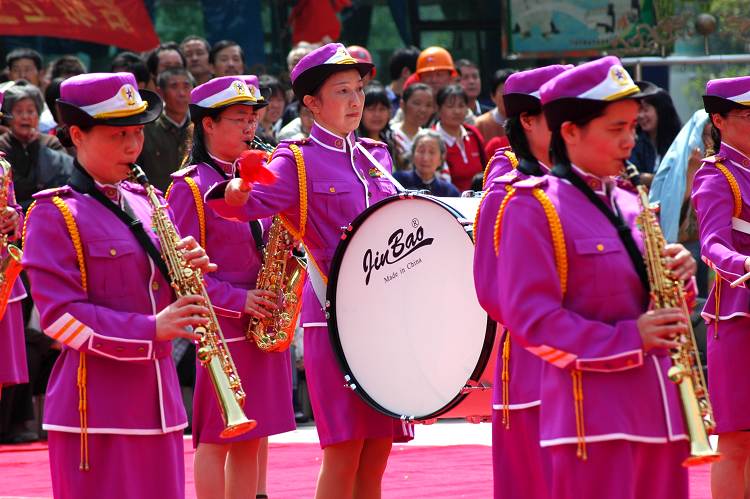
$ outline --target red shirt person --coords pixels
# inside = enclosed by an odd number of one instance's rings
[[[484,148],[484,140],[481,134],[474,126],[463,123],[468,107],[468,97],[460,85],[454,84],[443,88],[437,93],[438,121],[435,127],[440,134],[447,147],[446,161],[452,182],[461,192],[470,188],[473,176],[482,171],[486,163]]]

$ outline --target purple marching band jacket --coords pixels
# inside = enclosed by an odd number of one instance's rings
[[[518,160],[510,146],[506,146],[497,150],[488,163],[483,174],[483,186],[484,190],[488,190],[493,180],[518,167]]]
[[[86,434],[153,435],[181,431],[188,425],[169,341],[155,341],[156,314],[174,300],[172,289],[125,224],[98,201],[67,186],[36,193],[35,202],[29,209],[24,230],[24,249],[23,262],[35,292],[34,296],[44,333],[63,345],[61,356],[54,366],[47,391],[43,428],[47,430],[82,434],[82,463],[88,462]],[[117,186],[96,184],[109,199],[124,206],[128,205],[158,249],[159,242],[151,229],[151,209],[142,186],[124,180]]]
[[[388,171],[392,168],[390,156],[384,144],[367,139],[357,139],[352,132],[344,139],[314,123],[309,138],[301,141],[281,141],[267,166],[278,178],[272,185],[254,184],[248,202],[240,207],[229,207],[224,200],[225,181],[210,189],[206,196],[206,203],[222,217],[245,222],[280,214],[287,229],[303,243],[312,266],[311,273],[317,272],[326,285],[332,258],[341,236],[341,228],[345,227],[358,215],[373,203],[396,193],[395,187],[367,157],[367,152]],[[328,327],[320,299],[313,288],[312,277],[305,283],[301,320],[302,327]],[[347,159],[350,169],[340,169],[342,155]],[[305,166],[313,164],[314,168]]]
[[[518,162],[510,147],[495,154],[487,168],[489,183],[485,185],[485,191],[478,212],[474,230],[475,246],[474,268],[475,286],[480,305],[487,311],[491,318],[500,324],[493,296],[496,292],[496,275],[486,270],[496,268],[498,257],[495,226],[497,215],[510,188],[517,182],[533,177],[518,169]],[[503,328],[504,337],[499,364],[501,368],[496,370],[494,384],[496,388],[493,393],[493,410],[502,410],[502,421],[506,429],[510,429],[510,411],[524,409],[540,405],[539,388],[542,361],[516,342],[511,340],[513,333]],[[544,172],[549,172],[549,168],[542,163],[537,162]],[[489,247],[495,248],[495,253],[479,250]]]
[[[746,282],[732,289],[729,284],[745,274],[745,261],[750,251],[750,207],[743,201],[750,198],[750,159],[729,145],[722,142],[718,154],[704,159],[702,165],[696,174],[693,187],[692,200],[699,216],[702,259],[715,271],[716,280],[704,308],[702,315],[707,322],[712,323],[713,334],[718,337],[720,321],[740,316],[750,317],[750,293]]]
[[[219,265],[218,271],[205,275],[206,287],[217,315],[221,318],[240,319],[229,321],[221,320],[222,332],[228,341],[243,341],[250,317],[243,313],[248,290],[255,288],[258,271],[261,265],[261,256],[255,249],[255,243],[248,223],[240,224],[220,217],[213,210],[205,209],[203,198],[211,186],[231,178],[232,165],[215,159],[218,164],[226,167],[229,171],[228,176],[222,175],[208,164],[202,163],[188,166],[172,174],[173,181],[166,195],[181,234],[193,236],[211,257],[211,261]]]
[[[611,440],[625,440],[647,443],[662,443],[686,439],[677,389],[666,376],[670,361],[665,351],[644,352],[636,320],[646,309],[649,298],[614,227],[577,189],[565,180],[551,176],[516,181],[515,176],[507,175],[496,180],[482,207],[479,238],[492,240],[492,244],[477,244],[476,266],[484,265],[485,278],[476,284],[480,300],[489,313],[512,332],[515,341],[543,360],[540,388],[540,446],[578,444],[579,457],[585,458],[585,444]],[[608,181],[612,199],[616,201],[641,251],[642,239],[634,221],[640,210],[636,196]],[[611,203],[603,181],[575,169],[606,203]],[[490,281],[495,288],[493,293],[487,292]]]

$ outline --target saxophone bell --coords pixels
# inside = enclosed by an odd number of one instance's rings
[[[683,466],[690,466],[714,462],[720,459],[721,455],[712,449],[708,438],[715,430],[716,426],[700,359],[700,354],[698,349],[682,282],[674,278],[666,266],[663,255],[666,242],[654,210],[649,204],[648,191],[639,181],[637,167],[628,163],[626,170],[630,180],[636,187],[642,210],[635,220],[643,236],[644,260],[647,270],[652,302],[655,309],[675,307],[680,308],[687,319],[687,331],[677,337],[678,346],[668,352],[672,364],[667,373],[670,380],[677,385],[691,448],[689,457],[682,462]]]

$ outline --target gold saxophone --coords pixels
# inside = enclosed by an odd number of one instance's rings
[[[256,289],[270,291],[276,295],[278,308],[272,311],[270,317],[260,319],[252,316],[246,335],[254,340],[259,349],[266,352],[283,351],[288,348],[293,338],[297,320],[301,307],[301,296],[306,274],[306,267],[304,258],[295,254],[297,243],[277,215],[273,220],[269,233],[268,242],[264,250],[263,261],[256,283]]]
[[[257,425],[256,421],[247,418],[242,409],[246,396],[210,300],[201,271],[187,266],[181,252],[175,248],[181,239],[167,212],[167,206],[161,203],[142,169],[137,165],[131,164],[133,178],[145,188],[149,202],[152,208],[152,226],[161,244],[162,254],[169,272],[171,284],[178,297],[197,294],[202,296],[209,311],[209,323],[205,326],[196,326],[194,332],[200,335],[197,357],[203,366],[207,368],[215,391],[224,423],[224,428],[220,435],[223,438],[230,438],[250,431]]]
[[[670,351],[672,366],[668,372],[669,379],[678,385],[683,411],[691,445],[690,456],[683,461],[683,466],[699,465],[719,460],[721,456],[711,448],[708,438],[714,431],[716,426],[701,363],[682,283],[674,278],[666,267],[663,255],[666,242],[654,211],[649,202],[647,188],[637,182],[638,171],[634,165],[627,164],[627,175],[636,186],[642,210],[635,221],[643,236],[645,259],[650,286],[652,303],[656,309],[674,307],[682,309],[687,319],[688,331],[677,338],[679,347]]]
[[[9,299],[15,282],[19,275],[22,269],[21,261],[22,255],[21,249],[9,243],[8,234],[2,234],[0,237],[0,254],[6,254],[0,260],[0,320],[4,317]],[[4,159],[0,157],[0,214],[8,206],[10,193],[10,185],[12,181],[12,172],[10,163]]]
[[[245,336],[255,341],[259,349],[266,352],[285,351],[292,342],[297,321],[301,308],[301,297],[306,275],[306,261],[303,255],[295,254],[298,243],[283,225],[281,218],[277,215],[273,220],[269,233],[268,242],[264,250],[263,261],[256,282],[256,289],[270,291],[276,295],[278,308],[272,312],[270,317],[261,319],[252,316]],[[269,155],[273,154],[274,147],[255,136],[247,146],[265,151]]]

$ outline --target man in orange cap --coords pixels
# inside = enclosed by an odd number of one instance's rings
[[[433,46],[425,49],[421,52],[417,61],[417,67],[416,72],[419,76],[420,81],[431,86],[433,90],[433,94],[437,95],[438,91],[453,82],[458,75],[451,55],[445,48]]]

